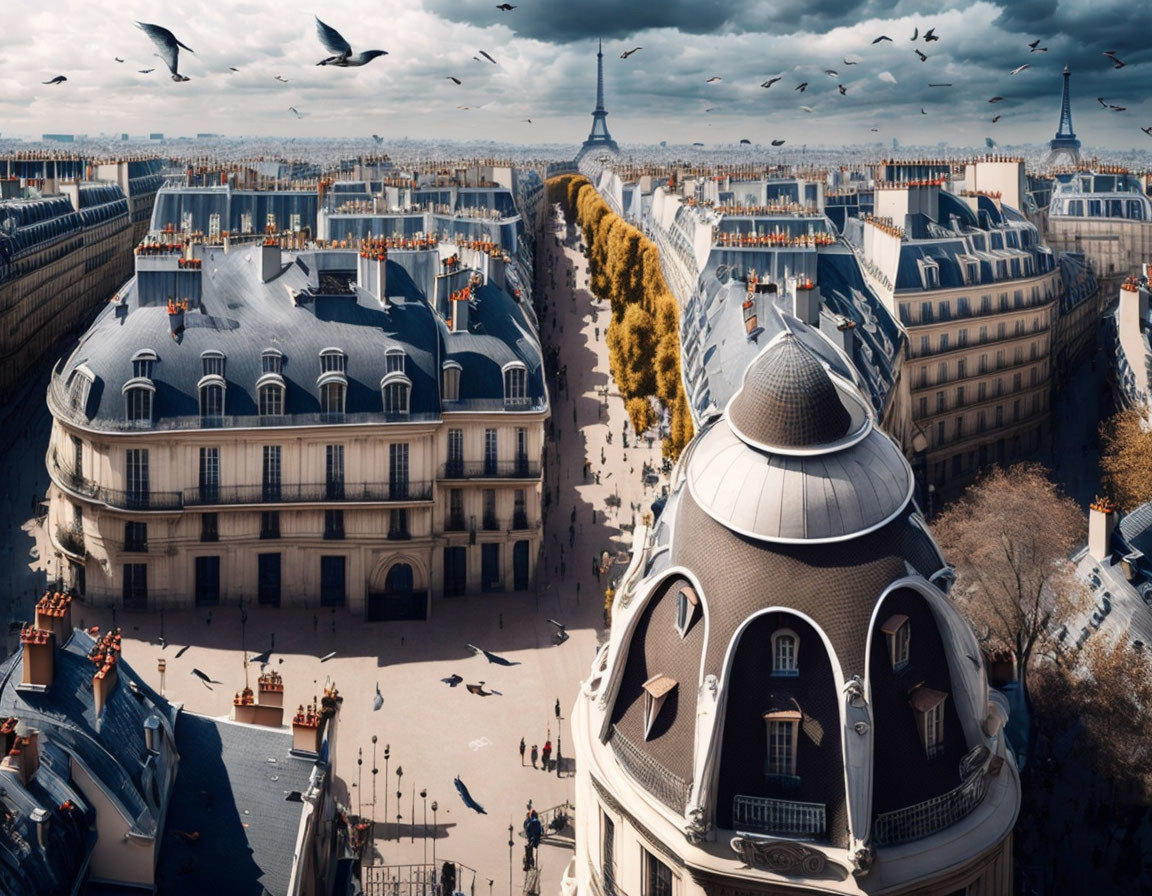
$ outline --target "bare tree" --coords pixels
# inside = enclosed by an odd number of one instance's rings
[[[1101,449],[1100,464],[1105,491],[1126,511],[1130,511],[1152,499],[1152,431],[1146,430],[1144,418],[1138,411],[1129,410],[1120,412],[1102,423],[1100,427]]]
[[[989,652],[1008,651],[1013,657],[1022,688],[1026,688],[1029,666],[1036,654],[1046,649],[1055,630],[1083,605],[1084,591],[1075,578],[1070,555],[1086,541],[1086,520],[1075,501],[1061,494],[1041,465],[1020,463],[1007,470],[995,468],[970,487],[959,500],[945,508],[932,527],[945,555],[957,571],[957,583],[951,594]]]

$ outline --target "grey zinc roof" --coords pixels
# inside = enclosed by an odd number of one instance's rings
[[[286,729],[271,729],[216,720],[184,712],[176,724],[176,741],[181,760],[161,848],[157,874],[159,891],[167,896],[201,896],[204,892],[243,896],[286,895],[303,803],[286,799],[289,794],[307,791],[314,762],[290,756],[291,736]],[[179,832],[199,835],[191,844]]]

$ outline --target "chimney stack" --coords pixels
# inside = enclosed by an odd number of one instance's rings
[[[469,328],[469,304],[471,293],[470,289],[464,289],[453,294],[451,298],[452,312],[452,332],[467,332]]]
[[[39,761],[38,738],[39,734],[37,730],[28,728],[22,723],[17,723],[15,727],[15,736],[11,738],[11,745],[6,755],[0,762],[0,767],[14,772],[20,777],[22,784],[26,787],[32,779],[38,769]]]
[[[1090,555],[1095,559],[1102,562],[1108,559],[1111,554],[1111,543],[1117,520],[1116,505],[1107,499],[1097,497],[1090,506],[1088,547]]]
[[[314,702],[306,706],[300,705],[293,719],[292,725],[293,737],[293,744],[290,752],[294,754],[303,754],[307,756],[319,756],[321,726],[320,725],[321,717]]]
[[[267,237],[260,249],[261,279],[266,283],[278,276],[281,271],[281,249],[275,238]]]
[[[44,807],[38,807],[32,811],[29,817],[36,827],[38,844],[41,849],[46,851],[48,848],[48,833],[51,815]]]
[[[121,649],[121,638],[120,629],[110,631],[96,641],[89,655],[89,659],[96,666],[97,670],[93,677],[94,715],[99,725],[102,710],[112,693],[118,681],[117,665]]]
[[[21,632],[20,638],[24,653],[23,662],[23,674],[21,687],[33,690],[45,690],[53,685],[54,675],[55,634],[50,630],[46,631],[33,627],[25,627]]]
[[[52,631],[55,635],[57,643],[64,644],[71,635],[72,629],[71,607],[72,597],[70,593],[52,592],[46,592],[37,603],[35,610],[35,628],[42,631]]]

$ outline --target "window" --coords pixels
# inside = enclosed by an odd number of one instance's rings
[[[684,637],[690,629],[696,617],[699,604],[699,598],[693,587],[689,585],[682,585],[677,593],[676,627],[680,637]]]
[[[86,410],[89,393],[93,381],[91,377],[81,370],[76,370],[73,374],[69,385],[68,404],[71,411],[83,414]]]
[[[342,350],[335,348],[329,348],[321,351],[320,355],[321,367],[321,374],[328,373],[346,373],[346,357]]]
[[[772,634],[773,676],[783,676],[790,677],[798,675],[798,637],[794,631],[787,629],[781,629]]]
[[[446,529],[450,531],[461,531],[465,529],[465,522],[463,504],[463,490],[459,488],[453,488],[449,490],[449,508],[448,519]]]
[[[262,493],[264,501],[279,501],[281,496],[281,446],[275,445],[262,447]]]
[[[279,511],[263,511],[261,515],[261,520],[260,539],[276,539],[280,538],[280,522]]]
[[[199,497],[201,502],[208,503],[213,503],[217,501],[219,496],[219,447],[200,447],[199,452]]]
[[[968,346],[968,332],[967,328],[961,328],[957,334],[957,347],[964,348]]]
[[[391,348],[386,351],[385,359],[386,361],[386,373],[403,373],[405,366],[405,353],[403,349],[395,348]]]
[[[223,378],[225,369],[225,357],[222,352],[216,351],[206,351],[201,354],[202,364],[202,374],[204,377],[215,376]]]
[[[922,419],[928,416],[928,400],[926,396],[921,396],[918,400],[918,419]]]
[[[915,714],[919,731],[927,757],[931,759],[939,755],[943,750],[943,711],[947,694],[919,684],[909,695],[909,705]]]
[[[921,308],[920,323],[925,324],[934,322],[934,312],[933,303],[929,302],[921,302]]]
[[[448,448],[446,470],[446,477],[459,477],[463,475],[463,433],[461,429],[448,429]]]
[[[650,736],[653,728],[667,697],[677,687],[677,682],[670,677],[662,674],[657,674],[646,681],[642,686],[645,692],[644,703],[644,736],[646,741]]]
[[[528,404],[527,387],[527,370],[521,362],[513,362],[504,368],[504,401],[506,406],[520,406]]]
[[[393,540],[400,539],[409,539],[410,537],[408,510],[405,508],[397,508],[389,511],[389,523],[388,538]]]
[[[947,333],[941,333],[939,337],[939,352],[945,352],[949,350],[949,337]]]
[[[282,372],[283,356],[279,350],[273,349],[267,349],[262,354],[262,374],[271,374],[280,375]]]
[[[881,627],[881,632],[885,635],[893,670],[900,670],[905,668],[909,663],[910,624],[907,615],[898,614],[890,617]]]
[[[514,491],[514,511],[512,528],[519,530],[528,528],[528,522],[526,510],[526,501],[525,492],[522,488]]]
[[[404,416],[409,413],[409,405],[411,386],[411,382],[403,373],[396,372],[385,375],[381,383],[383,407],[385,415]]]
[[[499,522],[496,516],[496,493],[494,489],[483,489],[483,529],[489,531],[494,531],[500,528]]]
[[[967,373],[967,361],[963,358],[957,359],[957,378],[962,379],[966,377]]]
[[[948,366],[946,362],[942,362],[938,366],[936,383],[944,383],[948,381]]]
[[[767,728],[768,755],[765,764],[765,774],[771,777],[796,775],[796,752],[797,730],[802,717],[800,711],[773,711],[763,715]]]
[[[339,540],[345,537],[343,509],[325,509],[325,521],[323,538],[330,540]]]
[[[218,540],[218,518],[216,513],[206,513],[201,515],[201,524],[200,541],[205,542],[214,542]]]
[[[955,407],[959,408],[964,406],[965,402],[965,386],[960,386],[956,388],[955,397]]]
[[[285,392],[282,384],[271,382],[258,387],[259,401],[259,413],[261,417],[272,416],[282,416],[284,404],[283,397]]]
[[[642,849],[643,869],[641,896],[672,896],[673,892],[672,875],[670,868],[646,850]]]
[[[125,609],[145,609],[147,605],[147,565],[142,563],[130,563],[123,566],[123,602]]]
[[[124,387],[123,392],[125,397],[126,413],[128,422],[147,423],[152,421],[152,398],[155,388],[150,382],[141,380],[130,380]]]
[[[202,418],[221,418],[224,413],[225,385],[221,376],[206,376],[200,381],[199,394],[200,414]]]
[[[129,521],[125,523],[124,548],[125,552],[147,552],[147,524],[143,522]]]
[[[405,443],[394,443],[389,445],[389,500],[407,500],[409,492],[409,445]]]
[[[941,413],[945,411],[945,393],[939,390],[936,394],[936,413]]]
[[[615,826],[613,821],[607,814],[601,811],[601,880],[602,888],[605,896],[616,896],[615,882],[616,874],[616,867],[614,857]]]
[[[153,366],[158,357],[153,350],[142,350],[135,353],[132,357],[133,378],[139,378],[150,379],[152,376]]]
[[[516,450],[515,459],[517,476],[528,476],[527,429],[522,427],[516,428]]]
[[[444,364],[442,368],[442,400],[447,401],[455,401],[459,400],[459,392],[461,373],[461,366],[456,362],[449,361]]]
[[[325,474],[326,500],[342,500],[345,494],[344,461],[344,445],[326,445]]]
[[[218,606],[220,601],[220,556],[213,556],[195,557],[194,584],[195,602],[196,606]]]
[[[279,606],[281,590],[281,555],[277,553],[260,553],[258,557],[258,602],[263,605]]]
[[[73,449],[73,475],[78,479],[83,479],[83,443],[78,437],[71,437]],[[1032,373],[1035,375],[1035,368]]]
[[[347,384],[339,374],[320,383],[320,409],[322,414],[344,414],[345,400]]]
[[[321,606],[343,606],[346,598],[345,556],[321,556]]]
[[[927,355],[931,353],[931,343],[930,336],[926,335],[921,335],[920,351],[920,355]]]
[[[484,475],[489,476],[498,475],[498,434],[496,428],[485,429],[484,450]]]
[[[149,499],[150,488],[149,475],[149,456],[148,449],[126,449],[126,493],[129,506],[147,506]]]

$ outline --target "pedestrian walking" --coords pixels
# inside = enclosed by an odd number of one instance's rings
[[[558,721],[561,715],[561,710],[560,701],[558,697],[555,702],[554,711],[555,716]]]
[[[537,762],[539,755],[537,744],[533,744],[531,748],[530,757],[532,765],[534,769],[537,767]]]
[[[526,743],[524,738],[522,737],[519,744],[519,750],[521,761],[522,767],[524,764],[525,755],[526,749]]]
[[[552,752],[552,745],[549,738],[545,743],[541,752],[542,767],[546,772],[550,770],[550,760]]]

